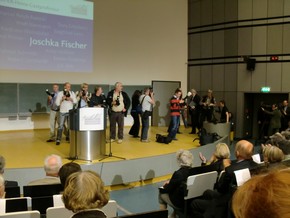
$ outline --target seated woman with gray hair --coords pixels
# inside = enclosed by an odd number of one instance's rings
[[[184,197],[182,183],[186,181],[188,176],[190,175],[190,169],[192,168],[193,160],[193,156],[191,152],[187,150],[179,150],[176,155],[176,158],[178,163],[180,167],[177,171],[174,172],[170,180],[164,183],[163,187],[160,188],[159,198],[160,208],[161,209],[166,209],[168,205],[175,209],[183,208],[184,204],[184,202],[183,195]],[[171,217],[175,217],[175,213],[174,212],[171,216]]]

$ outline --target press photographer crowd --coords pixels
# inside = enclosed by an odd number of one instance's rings
[[[81,84],[80,90],[75,92],[71,90],[71,84],[66,82],[61,89],[56,83],[52,87],[52,91],[46,90],[48,96],[47,103],[50,109],[50,136],[47,142],[54,142],[59,146],[63,133],[67,141],[69,141],[69,111],[73,109],[87,107],[102,107],[108,110],[110,125],[110,138],[111,142],[123,143],[124,135],[124,117],[128,115],[129,109],[134,122],[128,134],[136,138],[140,138],[140,142],[148,143],[149,118],[152,114],[152,110],[155,104],[154,93],[152,88],[148,87],[143,90],[135,90],[131,98],[128,95],[123,89],[123,84],[120,82],[116,82],[114,89],[110,91],[105,95],[101,86],[96,86],[93,93],[88,92],[90,86],[86,83]],[[203,122],[206,121],[215,123],[219,122],[226,123],[230,122],[231,118],[231,114],[228,109],[224,100],[221,100],[217,103],[213,95],[213,91],[209,89],[206,96],[200,97],[196,90],[192,88],[184,97],[181,89],[179,88],[174,91],[173,96],[168,100],[170,113],[171,120],[169,125],[167,138],[169,141],[173,140],[177,140],[176,134],[179,134],[180,118],[181,118],[185,127],[189,127],[187,119],[190,114],[191,123],[191,130],[190,134],[196,134],[200,132],[203,127]],[[220,113],[220,119],[216,120],[216,112]]]

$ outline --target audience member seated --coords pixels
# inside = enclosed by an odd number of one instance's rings
[[[167,205],[171,206],[174,210],[179,209],[184,207],[184,192],[183,188],[182,183],[186,181],[188,176],[190,175],[190,168],[192,167],[193,161],[193,156],[191,152],[187,150],[179,150],[176,155],[177,161],[180,167],[178,170],[174,172],[170,180],[166,182],[165,183],[160,189],[159,197],[160,209],[167,209]],[[175,217],[175,212],[171,215],[171,217]]]
[[[60,156],[52,154],[46,157],[44,163],[44,169],[46,173],[46,177],[41,179],[35,180],[28,183],[28,185],[38,185],[55,184],[60,184],[60,180],[58,176],[59,169],[60,169],[62,165],[62,161]]]
[[[0,198],[5,198],[5,181],[2,175],[0,175]]]
[[[201,166],[208,165],[215,165],[216,167],[216,171],[219,173],[225,169],[226,166],[227,168],[230,164],[231,163],[229,157],[230,159],[230,151],[228,146],[224,143],[217,143],[215,151],[208,162],[205,157],[205,155],[204,157],[200,151],[199,156],[202,162]]]
[[[232,161],[231,165],[225,168],[225,173],[223,173],[221,177],[217,183],[217,191],[209,190],[205,191],[202,199],[197,199],[192,201],[191,206],[195,217],[204,217],[211,216],[214,212],[216,217],[226,217],[225,213],[227,213],[228,209],[228,203],[231,197],[233,192],[237,186],[234,171],[247,168],[252,169],[256,168],[259,165],[252,160],[253,150],[254,147],[253,144],[246,140],[242,140],[236,143],[235,152],[236,160]]]
[[[290,141],[286,139],[286,134],[284,131],[283,134],[279,133],[276,133],[269,137],[271,138],[264,144],[269,144],[274,145],[280,148],[284,154],[286,160],[290,159]]]
[[[75,214],[71,218],[105,218],[106,216],[100,209],[108,203],[109,198],[109,194],[107,190],[105,190],[104,184],[99,175],[92,171],[83,171],[81,172],[77,172],[70,175],[67,180],[63,194],[63,200],[66,208],[73,211]]]
[[[265,146],[263,146],[263,152],[264,162],[267,164],[280,163],[283,159],[284,161],[284,155],[282,151],[282,150],[275,146],[267,145]]]
[[[0,155],[0,175],[3,175],[4,173],[5,166],[6,162],[4,157]],[[18,182],[16,181],[11,181],[5,180],[5,187],[14,187],[18,186]]]
[[[64,164],[60,169],[58,174],[60,179],[61,184],[64,188],[65,187],[65,183],[68,177],[72,174],[76,172],[78,172],[82,171],[82,170],[79,164],[78,164],[74,162],[71,162]]]
[[[274,168],[279,169],[285,168],[286,166],[280,163],[284,160],[284,155],[281,149],[280,150],[277,146],[273,146],[269,144],[265,145],[262,144],[262,154],[264,162],[263,164],[259,165],[260,166],[252,170],[251,171],[251,175],[255,175],[268,172]]]
[[[253,177],[243,185],[239,187],[233,196],[232,203],[232,207],[235,217],[239,218],[262,217],[281,218],[289,217],[290,211],[289,203],[290,189],[290,170],[286,169],[277,171],[275,170],[266,175],[259,175]]]

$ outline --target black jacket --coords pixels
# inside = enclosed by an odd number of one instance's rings
[[[126,110],[126,112],[124,112],[125,116],[127,116],[128,109],[130,108],[131,102],[129,97],[126,92],[123,91],[121,92],[124,100],[124,106]],[[112,103],[113,99],[114,89],[110,91],[107,96],[107,104],[110,110],[112,107]]]

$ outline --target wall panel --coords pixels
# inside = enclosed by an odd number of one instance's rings
[[[212,66],[210,65],[208,66],[201,66],[201,73],[200,84],[201,82],[200,90],[203,91],[207,90],[212,88]]]
[[[236,91],[237,89],[237,64],[227,64],[229,65],[225,65],[225,91]]]
[[[241,1],[242,0],[238,1],[238,19],[240,20],[247,19],[251,19],[252,17],[252,13],[253,15],[252,11],[253,7],[252,6],[252,1],[254,0],[243,0]]]
[[[252,54],[258,54],[256,55],[262,54],[266,54],[267,50],[266,48],[267,42],[267,27],[255,27],[254,29],[253,27],[252,40]]]
[[[201,35],[201,57],[204,58],[212,57],[212,53],[213,49],[212,47],[213,43],[213,38],[212,40],[213,33],[211,32],[206,32]]]
[[[251,91],[256,92],[260,92],[261,87],[266,86],[266,69],[267,71],[266,64],[264,63],[258,63],[260,64],[256,64],[256,68],[255,69],[252,73],[252,86]]]
[[[187,58],[191,59],[194,59],[202,57],[201,56],[201,35],[199,34],[192,34],[194,35],[189,35],[189,44],[188,42],[189,57]]]
[[[282,86],[281,91],[284,92],[290,92],[290,72],[289,74],[290,70],[290,63],[282,63]]]
[[[253,0],[253,19],[258,18],[262,18],[267,17],[268,3],[268,1],[266,0]]]
[[[266,85],[271,87],[271,92],[281,92],[282,72],[281,74],[282,64],[280,63],[269,63],[268,65],[267,63]]]
[[[238,29],[238,54],[241,55],[248,55],[252,53],[252,28],[240,28],[242,29]]]
[[[213,0],[212,5],[213,3],[213,12],[212,10],[213,15],[212,20],[213,18],[213,23],[220,23],[224,22],[225,16],[224,18],[225,8],[225,0]]]
[[[223,75],[225,75],[224,71],[225,67],[224,65],[213,65],[212,68],[212,76],[214,83],[213,81],[212,89],[215,91],[224,91],[225,76]]]
[[[281,54],[282,52],[282,25],[278,25],[274,26],[268,26],[267,37],[267,53],[270,54]]]
[[[189,74],[188,89],[195,88],[193,89],[200,90],[200,85],[201,71],[200,66],[195,66],[193,67],[189,67]]]
[[[213,40],[212,44],[213,48],[212,52],[213,57],[220,57],[224,56],[225,46],[224,34],[224,30],[220,30],[222,31],[217,31],[213,32]]]
[[[268,17],[274,17],[283,15],[283,12],[284,0],[268,0]]]

